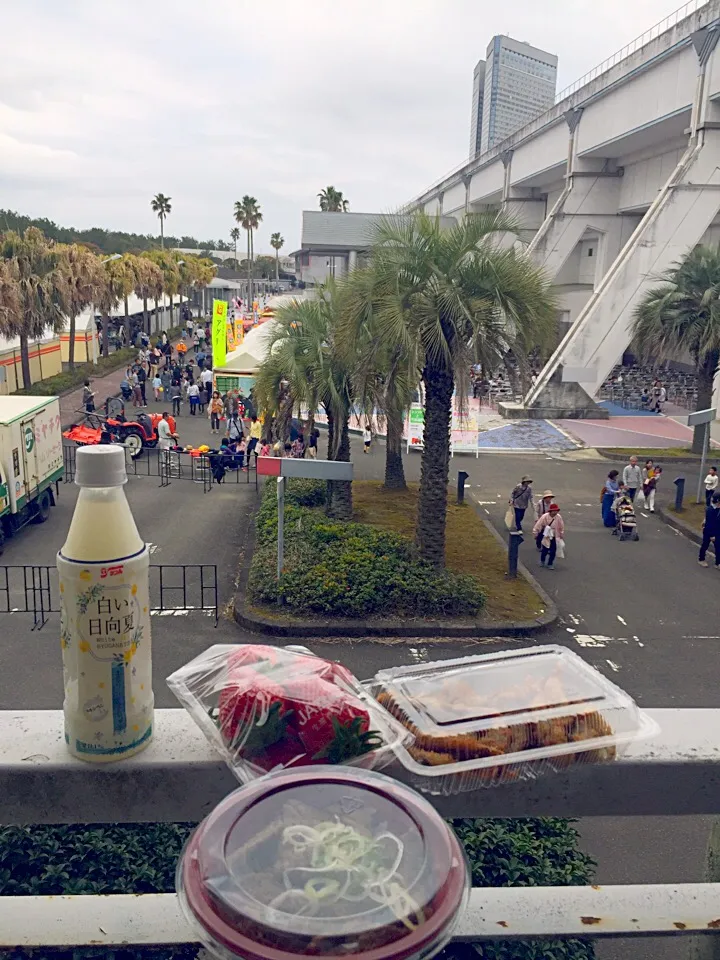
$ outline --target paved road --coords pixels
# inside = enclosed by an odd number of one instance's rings
[[[598,496],[608,463],[564,460],[561,455],[489,455],[457,457],[452,464],[452,477],[460,467],[469,473],[470,492],[500,529],[508,490],[524,472],[535,476],[535,489],[553,488],[566,520],[568,557],[555,573],[537,569],[534,544],[527,538],[521,555],[559,605],[563,618],[539,642],[558,642],[572,647],[647,706],[720,707],[719,629],[715,625],[720,572],[696,566],[696,547],[651,516],[640,515],[640,543],[620,543],[601,526]],[[159,488],[157,478],[132,477],[126,489],[142,535],[155,546],[153,563],[218,563],[221,603],[231,598],[238,556],[244,541],[254,486],[228,485],[203,494],[201,485],[176,480],[167,488]],[[599,861],[600,882],[699,880],[707,826],[697,820],[631,820],[587,820],[581,825],[584,845]],[[33,634],[26,617],[3,616],[0,637],[0,709],[58,708],[63,700],[56,621]],[[175,706],[163,682],[169,672],[212,643],[254,639],[223,619],[216,630],[206,617],[154,618],[153,633],[156,702],[161,706]],[[413,660],[462,655],[479,647],[477,643],[417,644],[347,643],[310,643],[317,652],[337,656],[363,678],[381,667]],[[3,564],[51,563],[64,538],[75,501],[75,485],[63,485],[60,504],[47,524],[29,529],[7,545]],[[602,957],[677,958],[677,947],[635,944],[603,946]],[[179,423],[182,441],[197,443],[210,438],[206,419],[182,417]],[[369,457],[356,456],[358,477],[382,477],[383,449],[380,444]],[[407,458],[408,479],[418,478],[420,457],[416,453]],[[677,471],[666,471],[668,488]],[[496,643],[523,644],[528,641],[503,640]],[[691,480],[694,468],[681,468]]]

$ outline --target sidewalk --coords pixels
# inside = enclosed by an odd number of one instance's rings
[[[106,399],[115,397],[120,394],[120,385],[125,377],[126,366],[122,366],[116,370],[102,376],[95,377],[91,376],[91,386],[95,393],[94,403],[97,411],[103,412]],[[60,403],[61,425],[65,429],[81,420],[83,415],[82,402],[83,386],[80,387],[65,395],[60,397]],[[173,350],[181,338],[177,338],[172,341]],[[152,392],[148,384],[148,393]]]

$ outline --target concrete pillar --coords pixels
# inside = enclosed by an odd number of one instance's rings
[[[700,65],[697,88],[693,104],[687,148],[657,196],[596,287],[592,296],[566,336],[546,365],[523,403],[528,410],[563,410],[562,416],[581,416],[630,342],[634,311],[645,295],[657,282],[656,278],[698,244],[720,209],[720,128],[710,119],[712,107],[708,92],[708,63],[716,48],[719,31],[706,28],[693,38]],[[554,241],[549,227],[534,248],[551,267],[567,255],[561,241]],[[591,195],[595,187],[584,190],[570,155],[568,185],[556,207],[570,204],[567,212],[573,212],[575,184],[580,188],[576,196]]]
[[[348,256],[348,272],[353,272],[357,267],[357,250],[350,250]]]

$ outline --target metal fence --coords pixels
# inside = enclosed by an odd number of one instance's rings
[[[239,456],[223,457],[217,454],[195,455],[182,451],[162,451],[152,447],[136,458],[126,457],[126,466],[128,477],[158,477],[159,487],[167,487],[175,480],[189,480],[202,486],[203,493],[210,493],[220,477],[223,484],[249,484],[253,482],[258,490],[257,459],[253,454],[247,461],[243,457],[242,466]],[[73,444],[64,444],[63,449],[64,481],[69,483],[74,481],[76,473],[77,446]]]
[[[217,565],[209,564],[172,564],[158,565],[150,564],[150,577],[151,613],[157,615],[171,615],[195,611],[201,611],[213,617],[217,626],[219,614]],[[31,614],[33,618],[32,630],[42,629],[51,615],[60,613],[60,606],[57,569],[53,566],[33,565],[0,566],[0,614]]]
[[[70,757],[64,745],[61,711],[0,712],[0,823],[197,822],[238,783],[184,710],[156,710],[153,742],[144,753],[117,764],[91,765]],[[540,778],[462,794],[429,798],[444,817],[716,815],[720,807],[720,710],[649,710],[662,731],[652,739],[634,744],[615,763],[583,765]],[[720,957],[720,916],[720,882],[685,884],[475,889],[454,938],[467,942],[537,938],[553,939],[664,936],[705,938],[709,952],[693,956]],[[0,947],[45,947],[138,945],[149,946],[194,942],[174,894],[148,895],[0,897]],[[720,863],[710,843],[708,863]],[[717,867],[710,867],[708,881],[718,880]],[[678,960],[689,956],[678,942]],[[392,768],[392,773],[402,780],[403,770]]]

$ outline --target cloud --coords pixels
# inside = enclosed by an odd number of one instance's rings
[[[343,191],[354,210],[388,210],[404,202],[463,159],[468,150],[472,70],[494,33],[506,33],[559,54],[559,87],[567,85],[674,9],[675,0],[544,0],[519,0],[503,5],[481,0],[328,0],[215,0],[211,5],[189,0],[125,0],[124,4],[79,0],[27,0],[4,9],[0,46],[0,181],[5,205],[67,225],[97,225],[140,232],[157,230],[149,199],[159,190],[172,197],[174,207],[166,229],[204,239],[226,237],[232,226],[232,203],[247,192],[258,198],[265,216],[256,247],[269,252],[269,233],[280,230],[290,251],[298,245],[301,209],[315,207],[318,190],[331,183]]]

